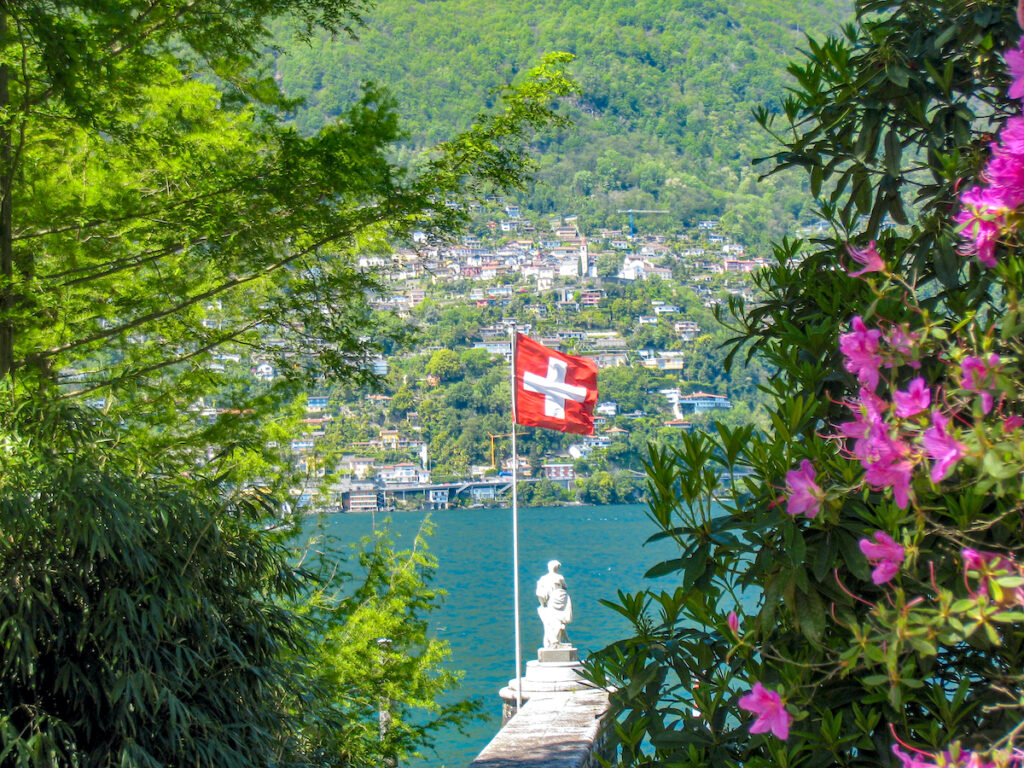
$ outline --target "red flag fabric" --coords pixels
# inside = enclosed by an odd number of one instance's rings
[[[593,412],[598,397],[597,386],[597,366],[593,361],[582,357],[567,355],[546,347],[522,334],[517,334],[514,366],[515,390],[515,419],[518,424],[580,434],[594,434]]]

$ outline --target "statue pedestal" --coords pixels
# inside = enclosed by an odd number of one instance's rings
[[[541,663],[557,663],[572,662],[579,663],[579,658],[577,648],[570,646],[555,648],[538,648],[538,661]]]
[[[568,645],[557,648],[538,648],[538,659],[527,661],[525,676],[517,680],[510,680],[508,686],[500,690],[499,695],[503,702],[503,725],[516,713],[516,696],[517,682],[521,689],[524,703],[533,696],[588,689],[592,686],[581,676],[582,667],[576,647]]]

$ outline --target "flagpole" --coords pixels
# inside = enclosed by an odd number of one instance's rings
[[[513,580],[514,602],[515,666],[516,712],[522,708],[521,673],[520,606],[519,563],[518,538],[518,462],[516,424],[517,420],[516,395],[517,388],[515,372],[517,343],[516,342],[517,332],[515,320],[511,324],[511,359],[510,374],[512,407],[511,442],[512,470],[512,527],[513,549]]]

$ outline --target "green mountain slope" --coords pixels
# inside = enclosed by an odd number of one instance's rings
[[[397,99],[413,148],[442,140],[493,101],[493,90],[536,62],[542,53],[561,49],[577,55],[573,70],[583,93],[566,109],[576,121],[576,130],[540,144],[540,181],[521,202],[535,213],[579,212],[584,226],[624,223],[618,208],[670,209],[672,223],[689,223],[708,216],[723,216],[723,228],[754,242],[785,230],[799,215],[808,198],[793,179],[757,183],[749,162],[772,146],[750,116],[755,105],[779,106],[788,80],[785,67],[806,35],[835,30],[851,15],[848,0],[794,0],[784,3],[761,0],[527,0],[519,3],[472,0],[380,0],[358,40],[318,38],[308,43],[291,42],[284,28],[279,33],[285,49],[277,64],[277,76],[287,92],[307,95],[307,103],[295,116],[300,127],[311,128],[340,113],[366,79],[386,86]],[[640,226],[665,228],[667,216],[640,222]]]

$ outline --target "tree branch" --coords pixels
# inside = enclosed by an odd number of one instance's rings
[[[210,351],[225,343],[229,342],[255,327],[265,319],[261,317],[189,353],[157,362],[134,371],[125,373],[113,379],[108,379],[85,388],[62,394],[61,399],[67,399],[84,396],[104,388],[116,386],[120,382],[131,380],[176,364],[181,363]]]

